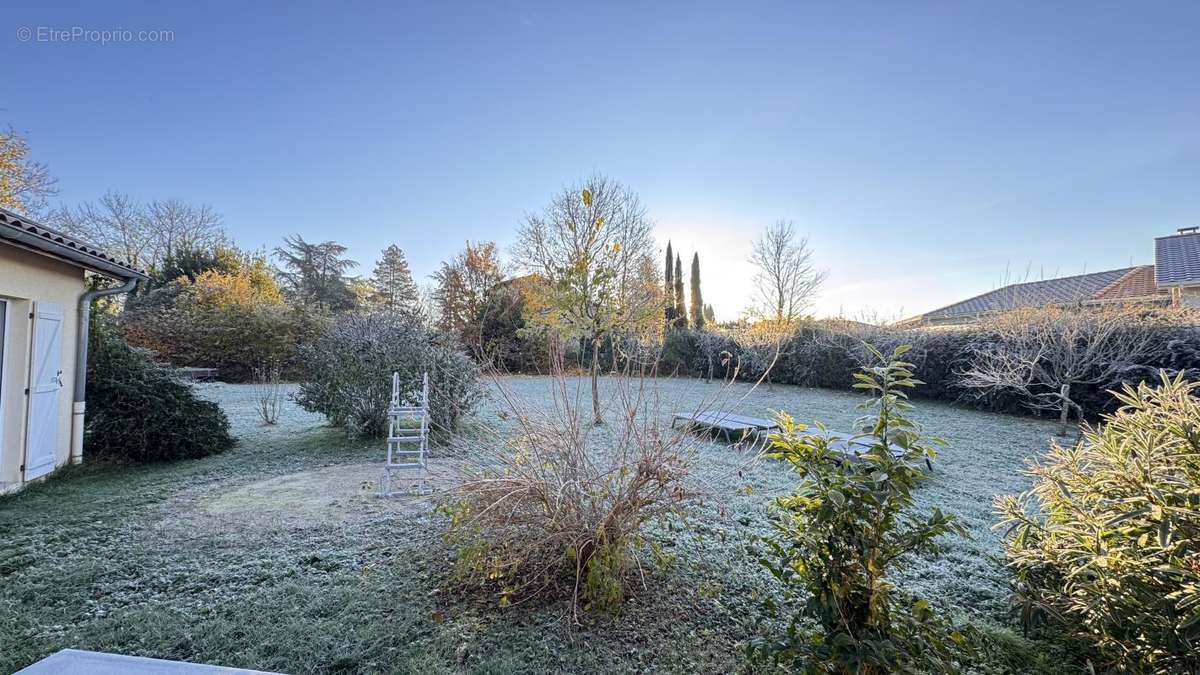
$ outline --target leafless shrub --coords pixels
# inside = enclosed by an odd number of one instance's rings
[[[277,364],[264,364],[255,370],[254,394],[257,413],[266,425],[275,425],[278,421],[284,398],[282,384],[280,380],[280,370]]]
[[[1082,421],[1083,409],[1072,397],[1072,386],[1110,381],[1121,368],[1146,356],[1153,347],[1155,320],[1125,309],[1079,310],[1049,306],[1016,310],[985,318],[980,327],[986,338],[972,346],[970,368],[961,373],[960,386],[991,392],[1009,391],[1019,394],[1031,408],[1059,411],[1061,436],[1067,433],[1069,415],[1074,409]]]
[[[500,390],[514,430],[478,466],[443,507],[452,517],[447,539],[458,548],[457,578],[462,584],[497,591],[501,605],[543,597],[570,597],[574,620],[581,608],[612,609],[624,600],[631,578],[644,577],[646,560],[660,560],[661,550],[643,534],[646,524],[684,517],[687,504],[710,490],[693,476],[696,437],[684,429],[671,429],[661,416],[655,379],[642,375],[611,378],[610,424],[596,428],[581,389],[558,371],[552,382],[553,398],[547,410],[526,405]]]

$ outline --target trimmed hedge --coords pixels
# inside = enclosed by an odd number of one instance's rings
[[[913,396],[999,412],[1028,413],[1023,401],[1014,394],[985,394],[959,387],[958,374],[969,368],[973,344],[988,337],[977,328],[930,330],[863,328],[856,337],[816,322],[803,326],[785,342],[770,375],[771,382],[834,389],[847,389],[853,381],[853,375],[861,366],[863,355],[859,338],[864,339],[886,352],[903,343],[914,347],[905,357],[916,365],[915,376],[926,383],[913,392]],[[1184,325],[1157,326],[1156,349],[1139,363],[1123,364],[1112,381],[1076,385],[1074,397],[1090,418],[1115,411],[1117,404],[1109,391],[1119,390],[1126,384],[1157,381],[1159,368],[1171,375],[1182,373],[1187,380],[1200,380],[1200,328]],[[774,347],[761,348],[739,344],[731,334],[678,329],[665,337],[659,373],[705,378],[715,352],[728,351],[738,366],[738,379],[758,381],[774,354]],[[723,371],[718,362],[713,376],[720,377]]]

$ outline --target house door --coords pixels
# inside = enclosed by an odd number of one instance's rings
[[[49,473],[55,466],[59,421],[60,390],[63,386],[61,364],[63,305],[39,302],[35,304],[32,346],[25,466],[25,480],[30,480]]]

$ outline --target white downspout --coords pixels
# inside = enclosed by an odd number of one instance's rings
[[[83,458],[83,441],[85,417],[86,379],[91,307],[93,300],[100,297],[122,294],[134,291],[138,282],[138,278],[130,278],[121,287],[88,291],[81,296],[79,304],[79,323],[77,333],[77,339],[71,433],[70,463],[75,464],[81,463]]]

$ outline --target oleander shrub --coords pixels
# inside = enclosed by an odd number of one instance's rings
[[[154,363],[144,351],[132,348],[123,341],[106,316],[98,314],[93,317],[89,338],[85,440],[85,456],[147,462],[201,457],[226,450],[234,444],[226,416],[216,403],[198,398],[192,387],[178,380],[171,370]]]
[[[296,402],[305,409],[325,415],[332,426],[344,428],[355,436],[382,437],[388,429],[387,410],[391,396],[393,371],[399,373],[403,397],[411,399],[419,393],[423,374],[429,373],[430,397],[430,424],[434,433],[444,435],[456,430],[465,416],[472,412],[483,394],[478,365],[458,348],[452,337],[428,328],[418,314],[409,312],[344,314],[329,325],[326,331],[310,343],[302,346],[298,358],[302,381],[295,396]]]
[[[1141,673],[1188,673],[1200,671],[1200,397],[1200,384],[1162,373],[1156,387],[1143,382],[1114,394],[1121,407],[1095,427],[1087,427],[1080,443],[1067,447],[1054,443],[1046,459],[1030,467],[1035,486],[1023,495],[999,497],[996,506],[1003,519],[998,526],[1006,528],[1005,547],[1026,626],[1046,620],[1094,646],[1104,670]]]
[[[968,638],[975,632],[968,628],[958,629],[935,612],[928,601],[894,585],[890,575],[914,555],[937,555],[941,550],[937,540],[945,533],[967,534],[957,518],[936,508],[921,514],[914,505],[913,491],[927,475],[923,463],[935,455],[933,444],[921,437],[919,427],[905,416],[910,406],[905,391],[921,383],[913,377],[912,364],[901,360],[908,348],[900,345],[887,357],[868,345],[867,351],[876,361],[855,375],[855,387],[871,393],[871,399],[860,406],[872,412],[859,421],[858,439],[870,446],[856,460],[838,451],[820,426],[813,434],[785,414],[780,416],[781,433],[771,436],[772,457],[786,461],[802,480],[793,494],[772,500],[772,530],[761,563],[784,587],[781,602],[770,597],[766,603],[767,615],[784,626],[753,639],[747,647],[751,659],[792,672],[853,674],[911,672],[957,672],[971,651]]]

